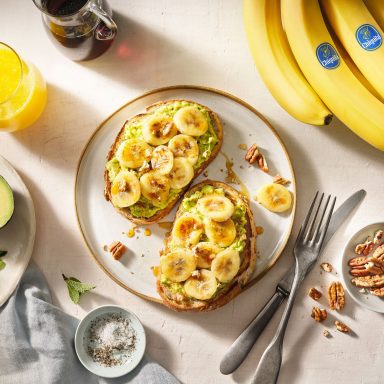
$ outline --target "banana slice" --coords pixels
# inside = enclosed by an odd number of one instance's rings
[[[169,195],[169,191],[170,187],[169,181],[167,177],[155,171],[151,171],[141,176],[140,180],[141,192],[145,198],[146,197],[149,200],[155,205],[164,203],[167,199]]]
[[[218,222],[222,222],[228,220],[232,215],[234,211],[234,206],[230,199],[224,196],[218,195],[209,195],[199,199],[197,202],[197,209],[202,215],[211,219]]]
[[[196,245],[199,241],[204,229],[203,223],[196,215],[187,214],[180,217],[174,224],[172,232],[172,236],[174,243],[178,245],[182,245],[188,247],[192,247]]]
[[[193,166],[198,160],[199,152],[199,148],[197,142],[193,137],[184,134],[180,134],[175,136],[169,141],[168,146],[173,153],[174,157],[185,157]]]
[[[146,120],[145,124],[143,125],[142,132],[145,141],[150,144],[155,146],[165,144],[174,136],[177,134],[177,129],[174,123],[171,118],[166,117],[159,115],[154,115]]]
[[[163,175],[170,173],[173,167],[174,161],[173,153],[172,152],[167,146],[161,145],[153,149],[151,161],[152,169]]]
[[[141,167],[145,163],[150,161],[152,154],[152,148],[145,141],[138,139],[129,139],[122,142],[119,147],[116,153],[116,156],[120,164],[129,168],[135,169]]]
[[[197,276],[192,276],[188,278],[184,285],[184,289],[186,294],[191,297],[200,300],[207,300],[211,298],[215,293],[217,289],[217,282],[214,274],[210,270],[204,269],[200,269],[196,275]]]
[[[139,181],[135,174],[131,172],[127,171],[120,171],[112,183],[111,188],[112,201],[113,205],[117,207],[122,208],[128,207],[134,204],[139,200],[141,193],[141,189]]]
[[[181,133],[186,134],[192,136],[200,136],[204,134],[208,129],[208,122],[205,116],[200,110],[195,107],[191,106],[187,106],[180,109],[174,114],[173,120],[177,128]]]
[[[256,197],[257,201],[267,209],[273,212],[283,212],[289,210],[291,206],[292,202],[292,197],[290,192],[282,185],[273,183],[264,185],[257,191]]]
[[[165,277],[174,282],[181,282],[186,280],[190,277],[192,273],[196,268],[196,261],[194,256],[192,252],[188,250],[183,249],[179,249],[169,253],[161,257],[160,260],[161,271],[165,276]]]
[[[190,183],[194,176],[194,171],[192,166],[190,162],[185,158],[179,157],[174,158],[172,171],[170,172],[168,176],[170,180],[170,184],[171,188],[175,189],[179,189],[184,187]]]
[[[210,242],[214,243],[221,247],[226,247],[230,245],[235,240],[236,236],[236,228],[234,223],[231,218],[223,222],[217,222],[208,218],[207,217],[204,221],[205,232]]]
[[[216,255],[215,259],[212,262],[211,266],[211,270],[216,278],[221,282],[229,282],[235,277],[239,270],[240,266],[240,259],[239,252],[235,250],[230,248],[223,251]]]
[[[210,242],[199,242],[193,249],[194,254],[197,256],[197,267],[200,268],[210,268],[212,260],[213,260],[218,253],[222,251],[222,249],[215,244]]]

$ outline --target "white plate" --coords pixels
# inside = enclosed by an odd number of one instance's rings
[[[9,162],[0,156],[0,174],[8,183],[13,191],[15,204],[13,216],[6,226],[0,229],[0,249],[8,252],[3,258],[7,267],[0,271],[0,306],[2,306],[11,295],[17,286],[29,262],[32,253],[35,236],[36,227],[35,214],[33,202],[29,192],[20,177]]]
[[[124,234],[131,228],[131,223],[115,211],[111,204],[105,201],[103,194],[104,183],[103,177],[106,155],[117,134],[127,119],[144,111],[146,106],[162,100],[173,99],[189,99],[207,106],[217,113],[222,121],[224,129],[224,139],[222,151],[234,160],[234,169],[253,196],[261,185],[272,182],[272,176],[278,173],[292,182],[288,187],[296,197],[295,178],[291,163],[283,143],[269,123],[252,107],[239,99],[226,93],[208,88],[189,86],[174,86],[151,91],[129,102],[105,120],[91,137],[84,150],[79,162],[75,188],[75,202],[79,226],[89,250],[103,270],[116,282],[133,293],[153,301],[160,301],[155,286],[155,279],[150,268],[158,264],[159,252],[163,245],[163,240],[166,230],[162,229],[156,224],[149,226],[153,235],[145,237],[142,229],[137,237],[129,238]],[[290,234],[294,218],[296,198],[292,208],[288,214],[273,214],[252,201],[251,205],[254,212],[256,225],[264,227],[264,234],[258,237],[258,253],[257,268],[248,286],[252,284],[266,272],[276,261],[285,246]],[[248,166],[244,159],[245,151],[238,148],[239,144],[251,144],[255,142],[261,148],[267,159],[270,169],[270,175],[264,173],[256,166]],[[224,181],[226,174],[225,157],[221,154],[208,166],[208,175],[210,179]],[[118,239],[127,246],[128,251],[117,263],[103,247]],[[161,221],[173,221],[175,209],[166,217]],[[206,179],[202,174],[195,182]]]
[[[341,268],[344,284],[351,297],[359,304],[373,311],[377,312],[384,313],[384,299],[370,294],[369,292],[365,293],[359,292],[359,288],[353,285],[351,281],[352,277],[349,273],[350,268],[348,265],[349,260],[359,256],[354,251],[356,245],[364,242],[368,237],[372,237],[377,230],[384,229],[384,222],[374,223],[366,226],[353,235],[346,245],[343,255]]]

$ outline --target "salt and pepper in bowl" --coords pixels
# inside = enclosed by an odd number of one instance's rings
[[[75,347],[77,355],[81,363],[90,371],[98,376],[111,378],[121,376],[126,374],[133,370],[139,363],[144,355],[146,343],[145,330],[136,315],[124,308],[117,306],[108,305],[99,307],[89,312],[79,324],[76,331],[75,338]]]

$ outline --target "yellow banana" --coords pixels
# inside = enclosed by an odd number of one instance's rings
[[[291,48],[302,71],[314,89],[334,114],[347,126],[366,141],[380,150],[384,150],[384,105],[365,88],[354,75],[334,47],[334,43],[327,29],[317,0],[282,0],[282,16],[285,29]]]
[[[250,49],[255,63],[259,73],[270,92],[284,109],[295,118],[305,123],[316,125],[329,124],[332,118],[332,114],[317,95],[303,75],[292,53],[282,26],[280,10],[280,0],[243,0],[243,13],[246,33]]]
[[[382,97],[384,97],[384,71],[381,70],[384,66],[384,55],[383,32],[370,13],[362,0],[321,0],[321,6],[333,30],[352,59],[361,72]]]
[[[364,0],[365,3],[368,9],[377,22],[383,31],[384,29],[384,5],[383,0]]]

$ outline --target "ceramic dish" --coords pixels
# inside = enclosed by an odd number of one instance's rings
[[[373,311],[377,312],[384,313],[384,299],[373,295],[367,292],[365,293],[359,291],[360,288],[356,287],[351,281],[352,277],[349,272],[350,268],[348,264],[349,260],[358,256],[354,251],[357,244],[363,243],[368,237],[372,237],[377,230],[384,229],[384,222],[378,222],[366,226],[355,233],[346,245],[343,253],[342,264],[341,268],[344,285],[352,298],[359,304]]]
[[[226,176],[226,156],[234,161],[233,169],[243,182],[251,197],[251,207],[254,213],[256,225],[263,227],[265,233],[257,238],[258,257],[256,270],[248,286],[254,284],[276,261],[282,252],[290,235],[295,213],[296,195],[295,177],[289,157],[282,141],[267,121],[252,107],[234,96],[213,89],[190,86],[175,86],[152,91],[133,100],[122,107],[104,121],[89,140],[80,158],[75,187],[75,201],[78,223],[86,244],[93,257],[105,272],[116,282],[133,293],[150,300],[161,302],[156,290],[156,283],[150,267],[158,264],[159,252],[163,245],[164,236],[167,230],[156,224],[150,225],[151,236],[145,236],[143,227],[133,238],[128,238],[126,234],[133,225],[115,211],[111,204],[105,201],[103,194],[104,184],[103,176],[105,161],[109,148],[125,121],[130,117],[144,111],[145,107],[161,100],[174,99],[185,99],[192,100],[207,106],[217,113],[223,124],[224,136],[222,151],[207,169],[207,174],[210,179],[224,181]],[[278,173],[292,182],[288,187],[294,196],[292,208],[289,213],[278,214],[267,211],[254,201],[253,197],[260,186],[272,182],[273,176]],[[267,158],[270,174],[263,173],[256,165],[250,166],[244,159],[246,151],[238,147],[242,144],[251,145],[256,142]],[[129,249],[119,261],[114,260],[108,252],[104,251],[105,246],[117,240],[121,241]],[[166,222],[173,222],[177,204],[173,211],[161,221]],[[202,175],[193,182],[197,183],[207,178]]]
[[[146,338],[144,329],[141,323],[135,314],[122,307],[109,305],[96,308],[88,313],[81,321],[76,329],[75,338],[75,350],[80,361],[86,369],[98,376],[109,378],[119,377],[129,373],[139,364],[144,355],[146,344]],[[130,357],[124,364],[108,367],[95,362],[93,360],[87,351],[90,344],[89,335],[89,330],[92,323],[93,322],[101,317],[109,316],[114,314],[118,314],[128,319],[130,325],[135,333],[135,347],[130,355]]]
[[[20,177],[9,162],[0,156],[0,174],[9,183],[14,195],[14,212],[12,217],[8,223],[0,230],[0,249],[7,251],[7,255],[2,258],[6,264],[4,269],[0,271],[0,306],[2,306],[11,295],[17,286],[29,262],[32,252],[34,243],[36,228],[35,212],[33,202],[28,190]]]

